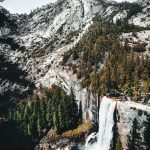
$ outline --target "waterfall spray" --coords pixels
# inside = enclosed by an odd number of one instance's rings
[[[111,143],[113,138],[113,134],[114,120],[114,114],[116,105],[116,101],[114,101],[106,97],[105,96],[102,100],[101,105],[100,103],[99,118],[99,131],[97,135],[96,134],[95,137],[96,139],[96,135],[98,139],[96,143],[94,144],[90,144],[89,142],[93,137],[93,133],[87,138],[86,145],[86,150],[109,150],[110,148]]]

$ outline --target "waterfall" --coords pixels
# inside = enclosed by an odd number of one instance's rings
[[[87,139],[85,147],[86,150],[109,150],[112,141],[113,135],[114,119],[114,113],[116,105],[116,101],[110,99],[106,97],[104,97],[100,105],[99,116],[99,131],[97,135],[93,136],[94,134],[92,133]],[[93,144],[90,143],[91,140],[92,142],[94,138],[97,138],[97,142]]]

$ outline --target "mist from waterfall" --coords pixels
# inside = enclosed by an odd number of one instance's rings
[[[116,105],[116,101],[114,101],[106,97],[104,97],[101,102],[99,113],[99,132],[96,134],[92,133],[87,139],[86,141],[85,150],[109,150],[110,148],[113,137],[114,118],[114,114]],[[90,143],[91,140],[97,137],[97,142],[93,144]]]

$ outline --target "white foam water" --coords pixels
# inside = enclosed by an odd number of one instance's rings
[[[114,101],[106,97],[104,97],[101,102],[99,113],[99,130],[98,134],[96,135],[93,133],[88,137],[86,141],[85,150],[109,150],[110,148],[113,137],[114,118],[114,114],[116,105],[116,101]],[[96,143],[92,144],[90,142],[94,137],[95,139],[97,135],[97,138],[98,138]]]

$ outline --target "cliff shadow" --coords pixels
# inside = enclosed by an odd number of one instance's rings
[[[34,142],[32,141],[31,137],[30,137],[26,135],[24,135],[23,131],[17,128],[17,126],[16,122],[12,121],[1,121],[0,124],[0,150],[33,150],[34,146]]]

